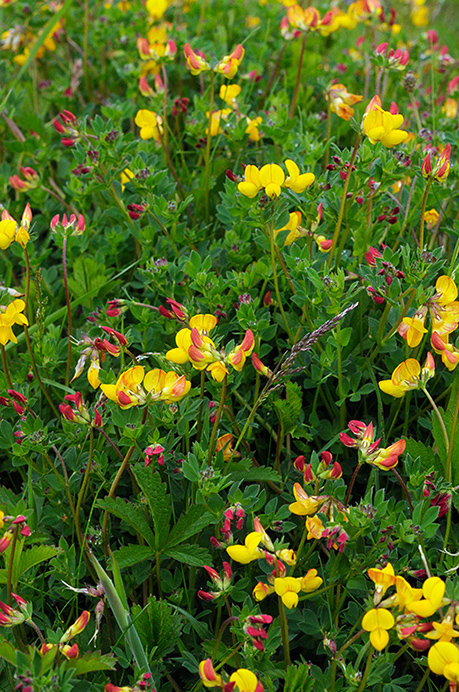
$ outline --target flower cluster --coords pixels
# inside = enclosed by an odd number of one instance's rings
[[[397,366],[393,372],[390,380],[383,380],[378,383],[381,390],[386,393],[397,398],[401,398],[408,391],[415,389],[425,389],[427,381],[435,376],[435,366],[434,359],[429,351],[423,368],[415,358],[408,359]]]
[[[166,358],[170,361],[177,364],[183,364],[190,362],[196,370],[207,370],[215,380],[222,381],[228,373],[227,364],[231,365],[239,373],[242,369],[248,356],[252,353],[254,346],[254,337],[252,331],[247,329],[242,343],[234,348],[228,353],[218,350],[207,333],[217,325],[217,318],[209,313],[205,315],[199,314],[192,317],[189,321],[189,328],[184,328],[178,332],[175,338],[177,347],[166,352]]]
[[[341,432],[339,435],[340,440],[345,446],[358,449],[358,454],[359,464],[366,462],[383,470],[389,470],[395,468],[398,462],[398,457],[405,451],[406,443],[403,439],[399,440],[391,445],[387,448],[380,448],[379,445],[381,438],[374,440],[374,429],[372,421],[367,425],[361,421],[349,421],[348,427],[355,437],[350,437],[346,432]]]
[[[371,100],[366,109],[362,123],[362,129],[372,144],[380,141],[386,148],[391,148],[402,143],[408,139],[408,132],[399,129],[405,119],[402,114],[385,111],[381,106],[381,99],[376,95]]]
[[[203,72],[212,70],[222,75],[228,79],[232,79],[236,74],[239,66],[242,61],[245,52],[243,46],[239,43],[230,55],[224,56],[212,69],[205,56],[201,51],[194,52],[189,43],[185,43],[184,50],[186,64],[192,75],[196,76]]]
[[[78,644],[69,645],[68,642],[85,629],[89,621],[90,617],[89,611],[83,611],[77,619],[64,633],[60,639],[58,644],[43,643],[40,649],[40,654],[43,656],[51,651],[60,652],[68,659],[73,659],[78,658],[79,654]]]
[[[191,383],[187,381],[184,375],[180,376],[173,371],[167,372],[160,369],[154,369],[145,373],[145,369],[141,366],[137,365],[122,373],[115,384],[104,384],[100,386],[107,398],[115,402],[123,409],[127,409],[133,406],[146,405],[154,401],[161,401],[171,404],[181,400],[190,391]]]
[[[10,215],[6,209],[3,210],[0,223],[0,249],[5,250],[15,241],[19,243],[23,249],[25,248],[30,238],[29,232],[32,219],[32,213],[29,203],[27,203],[21,218],[21,222],[17,223],[14,218]]]
[[[11,327],[15,324],[28,326],[28,321],[23,312],[25,309],[25,302],[21,299],[15,299],[8,306],[0,305],[0,344],[5,345],[10,341],[17,343],[17,339]]]
[[[241,668],[232,673],[229,677],[228,681],[225,683],[221,675],[217,674],[214,669],[211,659],[209,658],[199,663],[199,673],[203,684],[205,688],[220,687],[225,692],[255,692],[263,692],[264,688],[258,680],[255,674],[250,670]]]
[[[266,195],[272,199],[280,195],[282,187],[287,188],[296,193],[301,193],[314,182],[316,176],[312,173],[308,173],[300,174],[299,167],[294,161],[288,159],[284,162],[288,172],[288,177],[279,165],[275,164],[265,164],[260,170],[254,165],[246,165],[244,173],[244,180],[238,184],[238,189],[245,197],[254,198],[263,188]]]

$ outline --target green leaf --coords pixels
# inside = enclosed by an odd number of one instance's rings
[[[140,533],[150,546],[154,546],[155,541],[153,533],[149,525],[142,508],[132,503],[127,503],[120,498],[107,498],[97,501],[97,506],[108,511],[124,521],[133,528],[135,533]]]
[[[24,573],[32,567],[52,558],[62,552],[62,549],[54,546],[39,545],[28,548],[22,553],[18,564],[16,577],[18,581]]]
[[[73,263],[73,275],[68,278],[69,287],[74,296],[81,299],[82,303],[88,307],[93,302],[90,300],[84,300],[83,296],[89,292],[93,292],[96,296],[98,291],[106,282],[105,273],[105,267],[99,264],[89,256],[83,256],[76,259]]]
[[[284,688],[290,692],[309,692],[313,689],[314,681],[309,671],[310,665],[302,663],[298,665],[291,665],[287,667],[285,677],[285,683]]]
[[[157,601],[154,596],[151,596],[146,607],[142,609],[140,606],[133,606],[132,611],[134,621],[143,645],[149,647],[150,651],[153,650],[153,656],[150,656],[150,662],[158,661],[171,651],[173,650],[181,634],[182,628],[182,618],[178,613],[173,611],[172,607],[165,601]]]
[[[196,534],[209,524],[213,516],[205,509],[205,505],[201,504],[197,504],[192,506],[186,514],[181,515],[176,525],[173,527],[168,539],[167,546],[169,548],[184,542],[190,537]]]
[[[65,669],[72,669],[75,675],[80,675],[95,671],[110,670],[114,670],[115,668],[117,659],[112,653],[104,654],[100,652],[93,652],[89,651],[75,659],[70,659],[65,664]]]
[[[155,549],[149,546],[145,546],[134,544],[123,546],[118,550],[113,553],[113,554],[120,569],[124,569],[128,567],[131,567],[145,560],[153,558],[155,555]]]
[[[147,500],[153,519],[155,534],[155,545],[157,550],[161,550],[167,542],[171,513],[170,499],[166,484],[162,482],[159,474],[153,474],[151,469],[140,466],[134,469],[134,474],[139,485]]]
[[[15,665],[16,661],[16,649],[12,643],[2,638],[0,640],[0,657],[7,661],[13,665]]]
[[[299,384],[289,381],[286,385],[286,399],[284,400],[279,399],[274,402],[275,409],[280,422],[281,423],[283,435],[285,435],[293,431],[296,427],[302,408],[301,388]]]
[[[437,415],[433,412],[432,419],[432,430],[434,439],[437,446],[440,459],[444,462],[443,475],[445,475],[446,457],[447,459],[446,446],[443,430]],[[456,430],[451,453],[452,475],[452,481],[454,485],[459,484],[459,426],[456,426]],[[449,440],[451,439],[451,432],[454,418],[453,413],[449,410],[444,411],[441,407],[437,407],[443,419]]]
[[[195,567],[201,567],[205,564],[208,564],[212,559],[208,551],[200,546],[192,544],[193,545],[181,545],[178,547],[166,548],[163,554],[176,560]]]
[[[277,483],[281,481],[281,477],[279,476],[278,472],[271,468],[259,466],[261,467],[254,467],[246,470],[242,469],[237,469],[231,470],[230,477],[233,482],[241,481],[243,480],[249,482],[261,482],[268,481]],[[234,464],[235,468],[238,465]]]

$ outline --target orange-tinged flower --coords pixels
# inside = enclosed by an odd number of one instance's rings
[[[7,307],[0,306],[0,344],[5,345],[10,341],[17,343],[17,339],[11,327],[15,324],[28,326],[28,319],[22,314],[25,308],[25,302],[21,299],[16,299],[10,303]]]
[[[320,19],[320,14],[318,10],[313,7],[309,7],[304,9],[298,4],[293,4],[287,8],[287,19],[289,24],[294,28],[304,32],[315,30]]]
[[[441,182],[445,182],[450,170],[450,164],[451,146],[449,142],[440,153],[432,164],[432,155],[430,150],[425,157],[422,164],[421,170],[423,177]]]
[[[184,375],[180,376],[173,371],[167,373],[160,369],[155,369],[148,372],[145,376],[143,383],[144,387],[150,395],[150,400],[160,400],[166,403],[172,403],[181,400],[189,391],[191,387],[191,382],[187,381]]]
[[[60,639],[60,643],[65,643],[84,630],[88,623],[90,618],[90,613],[87,611],[83,611],[77,619],[65,632]]]
[[[398,457],[405,451],[406,445],[405,440],[401,439],[391,445],[387,448],[378,449],[378,455],[369,459],[369,463],[383,470],[389,470],[395,468],[398,462]]]
[[[398,398],[402,397],[408,390],[422,388],[425,384],[427,380],[434,376],[435,372],[435,365],[430,351],[427,356],[425,366],[421,369],[419,362],[415,359],[411,358],[399,364],[393,372],[390,380],[381,381],[378,383],[381,390],[386,393]]]
[[[232,455],[233,449],[232,450],[233,436],[231,433],[226,433],[218,438],[215,447],[215,452],[223,451],[223,455],[224,461],[229,461]]]
[[[263,135],[259,131],[259,127],[262,122],[262,116],[257,117],[252,119],[248,117],[246,118],[247,126],[244,133],[249,135],[249,139],[256,142],[260,140]]]
[[[367,573],[369,577],[375,584],[375,591],[378,596],[378,602],[385,593],[389,587],[395,584],[396,580],[395,573],[393,567],[389,562],[383,569],[374,568],[370,568]]]
[[[212,660],[209,658],[199,663],[199,673],[202,681],[205,687],[219,687],[223,686],[223,682],[221,676],[216,673],[213,667]]]
[[[441,354],[443,363],[448,369],[450,371],[454,370],[459,361],[459,349],[448,343],[448,335],[440,335],[438,332],[434,331],[431,336],[431,344],[433,349],[437,354]]]
[[[246,361],[246,358],[251,355],[255,344],[254,336],[251,330],[248,329],[241,344],[233,349],[226,357],[226,361],[230,363],[235,370],[239,372],[241,371]]]
[[[451,119],[456,117],[458,113],[458,105],[457,100],[451,97],[448,97],[442,107],[442,112],[444,112],[447,118]]]
[[[101,388],[107,398],[115,402],[123,409],[127,409],[133,406],[140,405],[159,400],[169,403],[181,400],[189,392],[191,385],[185,378],[172,371],[167,373],[159,369],[155,369],[145,374],[143,366],[134,366],[121,374],[115,385],[103,384]]]
[[[341,118],[348,121],[354,114],[354,109],[351,107],[363,99],[363,96],[356,95],[349,93],[344,85],[340,84],[335,84],[328,88],[328,91],[325,96],[330,105],[330,110]]]
[[[239,66],[242,61],[245,52],[242,44],[238,44],[231,54],[224,56],[214,69],[214,71],[223,75],[228,79],[232,79],[236,74]]]
[[[375,96],[370,102],[365,112],[362,123],[362,128],[372,144],[374,144],[379,141],[387,148],[391,148],[405,141],[408,137],[408,133],[399,129],[405,119],[402,114],[393,114],[382,109],[379,97]]]
[[[306,527],[308,531],[307,538],[308,540],[315,539],[317,540],[321,538],[325,528],[322,523],[320,519],[316,516],[306,516]]]
[[[392,603],[406,610],[409,610],[409,604],[416,600],[420,599],[422,596],[422,589],[416,589],[412,587],[406,579],[400,576],[397,576],[395,581],[396,591],[396,595],[392,599]]]
[[[295,514],[301,516],[314,514],[323,502],[321,498],[316,496],[308,496],[299,483],[295,483],[293,490],[296,500],[297,501],[289,505],[289,510]]]
[[[210,70],[210,66],[203,56],[195,52],[191,47],[189,43],[186,43],[184,47],[184,52],[187,66],[193,76],[199,75],[202,72]]]
[[[253,561],[264,557],[264,551],[258,547],[262,539],[262,535],[255,531],[248,534],[245,540],[245,546],[237,545],[231,545],[226,548],[227,552],[232,559],[242,564],[247,564]]]
[[[301,589],[301,582],[297,579],[293,577],[276,577],[274,581],[274,588],[277,595],[281,597],[283,604],[290,609],[296,607],[298,603],[298,594]]]
[[[378,608],[376,609],[372,609],[365,614],[362,620],[362,628],[366,631],[370,632],[370,641],[374,648],[380,651],[388,644],[389,638],[388,630],[389,630],[394,626],[395,622],[393,615],[389,610],[382,608]]]
[[[255,600],[260,601],[275,591],[274,586],[267,585],[259,581],[254,588],[252,593]]]
[[[439,623],[435,622],[432,623],[434,630],[429,632],[424,635],[430,639],[437,639],[441,642],[446,641],[450,641],[454,638],[459,636],[459,631],[455,630],[453,626],[453,622],[451,618],[447,617]]]
[[[217,136],[223,132],[221,125],[221,120],[227,120],[228,116],[231,112],[231,108],[226,108],[226,109],[214,111],[211,118],[210,133],[211,136]],[[205,135],[209,133],[209,128],[207,127],[205,131]],[[205,112],[208,119],[209,117],[209,112]]]

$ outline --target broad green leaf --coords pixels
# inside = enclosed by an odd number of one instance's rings
[[[162,482],[159,474],[153,474],[150,468],[142,467],[138,466],[133,469],[137,481],[147,500],[153,519],[155,534],[155,544],[157,550],[161,550],[167,542],[171,513],[170,499],[166,484]]]
[[[155,554],[155,549],[149,546],[145,546],[132,544],[130,545],[123,546],[118,550],[113,553],[120,569],[124,569],[132,566],[150,558],[154,558]]]
[[[88,256],[83,256],[76,259],[73,263],[73,275],[68,278],[69,290],[88,307],[93,303],[90,299],[84,299],[83,296],[90,292],[97,296],[98,290],[106,283],[105,272],[105,267],[98,264],[95,260]]]
[[[176,525],[173,527],[168,539],[167,546],[169,548],[184,542],[190,537],[196,534],[209,524],[213,516],[208,512],[203,504],[198,504],[191,507],[189,511],[185,514],[181,515]]]
[[[115,668],[117,659],[112,653],[103,654],[99,651],[93,652],[89,651],[75,659],[68,660],[65,664],[65,669],[72,669],[75,675],[80,675],[95,671],[110,670],[114,670]]]
[[[15,665],[16,661],[16,649],[14,645],[10,642],[2,638],[0,640],[0,657],[7,661],[13,665]]]
[[[144,510],[139,506],[132,503],[127,503],[120,498],[107,498],[97,501],[97,507],[108,511],[124,521],[133,528],[135,533],[140,533],[150,546],[154,546],[155,541],[153,533],[145,516]]]
[[[200,567],[210,562],[212,558],[207,550],[197,545],[192,544],[190,545],[181,545],[177,547],[165,548],[163,554],[176,560],[192,566]]]
[[[32,567],[54,557],[62,552],[61,548],[53,546],[38,545],[26,549],[22,552],[17,569],[17,579],[19,580],[24,573]]]
[[[233,465],[235,466],[234,470],[231,470],[230,477],[233,482],[242,481],[252,482],[257,481],[261,482],[265,481],[269,481],[277,483],[281,481],[281,479],[277,471],[271,468],[262,466],[258,467],[254,467],[246,470],[242,469],[237,469],[237,465]]]
[[[152,662],[159,660],[172,650],[175,647],[177,640],[180,636],[183,624],[182,617],[176,612],[172,608],[166,601],[157,601],[152,595],[146,607],[142,609],[140,606],[133,606],[132,610],[133,618],[143,644],[153,651],[153,655],[149,661]]]

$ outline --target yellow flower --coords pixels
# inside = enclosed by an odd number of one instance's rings
[[[427,229],[430,230],[435,226],[437,222],[439,217],[439,213],[434,209],[429,210],[425,211],[424,216],[424,220],[427,226]]]
[[[125,168],[124,171],[122,171],[120,175],[121,183],[121,191],[123,192],[125,188],[125,185],[131,180],[135,178],[134,174],[129,168]]]
[[[422,596],[422,589],[414,589],[402,576],[397,576],[395,582],[396,590],[396,594],[393,600],[394,604],[409,611],[409,604],[421,598]]]
[[[296,607],[298,603],[298,594],[301,589],[301,582],[297,579],[293,577],[276,577],[274,581],[274,587],[276,594],[280,596],[284,605],[290,609]]]
[[[0,529],[3,528],[4,525],[3,518],[5,515],[5,513],[4,512],[0,510]]]
[[[362,124],[363,130],[368,137],[371,143],[374,144],[379,141],[386,147],[390,148],[402,143],[408,138],[408,133],[399,129],[405,119],[402,114],[393,114],[382,109],[379,97],[375,96],[371,101],[365,112]]]
[[[5,345],[10,341],[17,343],[17,339],[12,330],[13,324],[25,325],[28,326],[28,320],[22,313],[25,308],[25,302],[21,299],[16,299],[5,308],[4,306],[0,306],[0,344]]]
[[[222,128],[220,124],[222,119],[227,120],[228,116],[231,112],[231,108],[219,110],[212,112],[210,132],[211,136],[215,136],[220,134],[223,132]],[[204,134],[208,134],[210,128],[207,127]],[[209,117],[209,112],[205,112],[208,119]]]
[[[427,380],[434,376],[435,372],[435,366],[433,358],[429,351],[427,355],[426,362],[422,370],[419,362],[415,359],[411,358],[399,364],[393,372],[390,380],[381,381],[378,383],[381,390],[386,393],[398,398],[402,397],[408,391],[412,389],[417,389],[423,386]]]
[[[423,618],[432,616],[442,604],[445,587],[445,583],[438,577],[430,577],[423,583],[422,592],[425,599],[413,601],[407,605],[408,610]]]
[[[209,658],[199,663],[199,673],[202,681],[205,687],[221,687],[223,683],[221,676],[216,673],[213,667],[212,660]]]
[[[256,601],[262,601],[266,597],[271,594],[275,591],[273,586],[267,585],[259,581],[254,588],[252,594]]]
[[[255,692],[261,687],[255,674],[251,671],[247,669],[239,669],[230,675],[230,683],[234,683],[239,692]]]
[[[449,96],[445,101],[444,105],[442,107],[442,112],[444,112],[447,118],[451,118],[451,119],[456,117],[458,113],[458,105],[457,100]]]
[[[438,642],[431,647],[428,654],[428,664],[431,671],[438,675],[442,675],[450,682],[459,682],[459,650],[456,645],[450,642]]]
[[[164,14],[167,9],[168,5],[167,0],[147,0],[145,7],[150,16],[153,20],[157,20],[161,18]]]
[[[428,25],[428,7],[421,7],[418,9],[413,10],[411,14],[411,18],[413,25],[420,28]]]
[[[285,181],[285,186],[296,193],[301,193],[315,181],[315,174],[311,173],[300,174],[297,164],[289,159],[285,161],[285,165],[288,171],[289,175]]]
[[[377,609],[372,609],[365,614],[362,620],[362,628],[366,631],[370,632],[370,641],[374,648],[380,651],[386,646],[389,640],[389,635],[387,630],[391,629],[395,623],[394,617],[390,611],[383,608],[379,608]]]
[[[322,502],[319,497],[309,496],[307,495],[299,483],[295,483],[293,490],[296,500],[297,501],[289,505],[289,510],[295,514],[301,516],[314,514]]]
[[[285,240],[284,243],[285,246],[289,246],[296,240],[306,234],[302,230],[300,226],[302,215],[300,211],[296,211],[289,214],[289,220],[286,225],[279,229],[274,230],[275,237],[281,231],[286,230],[290,231]]]
[[[307,574],[300,578],[301,591],[306,593],[310,593],[314,591],[321,586],[323,582],[322,578],[318,577],[316,569],[309,569]]]
[[[228,105],[228,106],[232,107],[237,97],[241,91],[241,87],[236,84],[229,84],[227,85],[222,85],[220,89],[219,95],[221,99],[225,101]]]
[[[244,56],[245,51],[242,44],[238,44],[231,54],[223,57],[221,61],[218,63],[214,69],[214,71],[223,75],[228,79],[232,79],[236,74],[239,66]]]
[[[11,245],[15,238],[16,231],[17,225],[15,221],[11,219],[4,219],[0,221],[0,249],[5,250]]]
[[[244,180],[238,184],[238,190],[245,196],[252,198],[256,196],[263,186],[260,182],[260,172],[258,168],[254,165],[249,165],[246,166],[244,173]]]
[[[232,455],[233,449],[232,445],[233,443],[233,436],[230,432],[218,437],[215,447],[215,452],[223,451],[223,455],[224,461],[229,461]]]
[[[140,135],[143,140],[147,140],[152,138],[156,141],[158,141],[163,133],[162,120],[161,116],[157,115],[156,112],[145,109],[141,109],[137,113],[135,120],[136,125],[140,128]]]
[[[451,641],[455,637],[459,637],[459,631],[454,630],[452,619],[447,617],[440,623],[432,622],[434,630],[425,634],[426,637],[430,639],[437,639],[441,642],[446,641]]]
[[[266,164],[259,170],[259,178],[261,186],[265,188],[266,195],[272,199],[280,195],[281,187],[285,180],[285,174],[281,167],[276,164]]]
[[[228,555],[234,560],[242,564],[247,564],[253,561],[264,557],[264,551],[258,547],[262,539],[262,535],[255,531],[248,534],[245,540],[245,546],[237,545],[231,545],[226,548]]]
[[[249,135],[249,140],[257,142],[262,138],[262,134],[258,130],[259,126],[262,122],[261,116],[251,119],[247,117],[246,119],[247,123],[248,123],[244,133]]]

